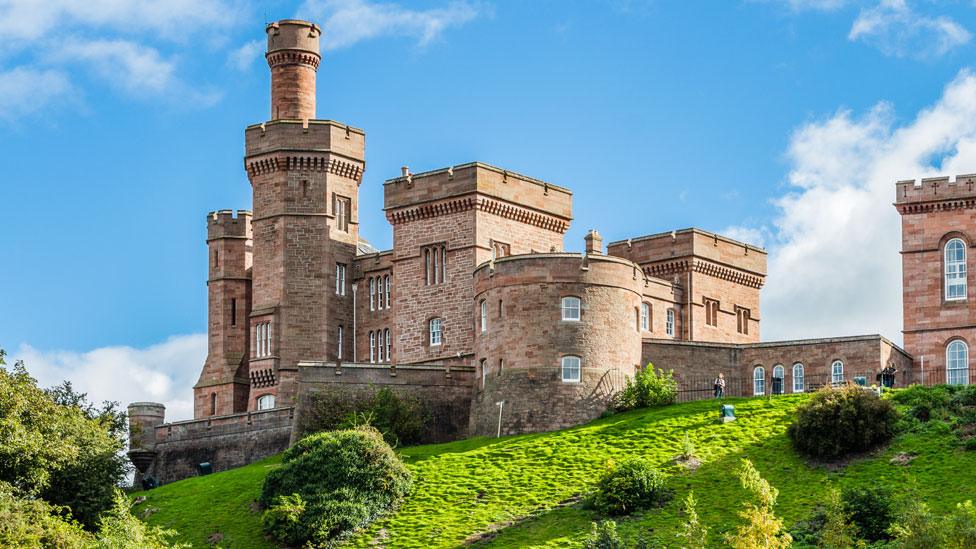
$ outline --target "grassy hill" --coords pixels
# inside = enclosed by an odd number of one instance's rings
[[[632,540],[639,534],[671,545],[680,518],[677,503],[692,489],[696,494],[703,523],[712,528],[710,539],[715,543],[738,523],[737,513],[747,496],[732,473],[740,458],[750,458],[764,477],[781,491],[778,512],[788,526],[806,517],[822,499],[829,486],[888,484],[902,486],[930,504],[936,512],[946,512],[956,503],[973,497],[972,486],[976,485],[976,452],[965,452],[947,425],[937,422],[897,438],[891,446],[841,467],[811,466],[793,452],[785,433],[796,407],[807,397],[802,395],[761,399],[727,399],[736,406],[737,422],[719,424],[716,401],[700,401],[620,414],[564,431],[490,439],[477,438],[446,444],[402,448],[401,453],[416,477],[414,492],[396,514],[380,520],[345,544],[350,547],[449,547],[471,543],[495,547],[576,547],[598,515],[577,501],[588,492],[609,461],[636,455],[647,457],[674,474],[675,498],[667,506],[618,521],[621,533]],[[225,548],[274,547],[260,532],[260,513],[253,504],[265,475],[277,462],[273,458],[235,470],[186,480],[134,495],[148,498],[135,508],[140,514],[153,507],[148,522],[178,529],[183,539],[201,548],[218,539]],[[688,472],[672,463],[687,432],[704,464],[696,472]],[[906,464],[890,461],[898,453],[915,456]]]

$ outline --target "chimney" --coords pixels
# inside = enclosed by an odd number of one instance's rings
[[[288,119],[299,120],[316,118],[316,74],[321,58],[319,50],[319,39],[321,32],[318,26],[306,21],[286,19],[267,25],[268,44],[266,56],[271,72],[271,120]]]
[[[584,238],[585,244],[585,250],[587,255],[602,254],[602,236],[595,230],[590,230]]]

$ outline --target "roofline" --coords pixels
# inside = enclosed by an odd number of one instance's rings
[[[672,231],[668,231],[611,242],[606,245],[609,246],[624,244],[628,242],[634,242],[664,237],[673,234],[685,234],[691,232],[718,239],[733,244],[743,246],[760,253],[768,255],[765,249],[760,247],[727,237],[720,234],[693,227]]]
[[[507,174],[515,176],[528,182],[547,187],[551,190],[556,190],[570,195],[574,194],[567,188],[557,185],[510,170],[505,169],[478,161],[473,161],[448,167],[422,172],[410,174],[412,178],[426,177],[447,172],[452,169],[463,169],[475,167],[493,171],[500,174]],[[387,185],[405,180],[407,176],[399,176],[399,177],[388,179],[384,181],[384,185]]]
[[[604,261],[617,263],[635,268],[643,275],[645,279],[649,278],[643,271],[638,264],[627,259],[616,256],[603,254],[587,254],[580,252],[549,252],[545,253],[538,253],[516,254],[503,257],[483,262],[475,267],[472,273],[473,274],[495,262],[495,264],[528,259],[547,259],[570,258],[578,259],[582,261],[585,257],[586,261]]]
[[[862,341],[872,341],[877,340],[885,343],[908,357],[913,358],[911,354],[885,337],[879,334],[815,338],[773,341],[753,343],[726,343],[647,338],[643,340],[654,343],[722,348],[764,348],[785,346],[808,345],[827,343]]]
[[[334,126],[354,132],[365,136],[365,130],[337,121],[329,119],[307,119],[308,125],[329,125]],[[256,128],[260,128],[271,125],[278,124],[302,124],[307,121],[300,119],[274,119],[264,122],[256,123],[246,126],[245,130]]]

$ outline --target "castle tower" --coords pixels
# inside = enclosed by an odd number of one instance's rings
[[[318,26],[304,21],[284,20],[267,25],[268,49],[266,56],[271,72],[271,120],[245,129],[245,166],[253,191],[253,305],[250,315],[250,348],[249,375],[252,385],[248,409],[292,405],[296,392],[297,363],[304,360],[327,361],[352,358],[352,265],[358,241],[358,189],[365,166],[365,132],[330,120],[315,120],[315,79],[320,60]]]
[[[149,402],[135,402],[128,405],[127,410],[129,429],[129,448],[128,455],[136,469],[134,481],[134,486],[140,486],[144,478],[155,476],[156,446],[155,426],[162,425],[165,419],[165,406],[159,403]]]
[[[248,409],[249,386],[248,371],[248,317],[251,307],[251,289],[252,247],[251,212],[238,211],[236,217],[230,209],[207,214],[209,272],[208,281],[208,355],[201,375],[194,389],[194,418],[243,412]]]

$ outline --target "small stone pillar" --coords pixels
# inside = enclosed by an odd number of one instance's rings
[[[130,403],[128,407],[129,439],[129,450],[127,454],[136,469],[134,484],[135,488],[141,488],[143,479],[153,476],[155,472],[156,444],[155,427],[162,424],[165,419],[165,407],[162,403],[144,402]]]
[[[584,238],[585,244],[585,250],[587,255],[598,255],[602,254],[602,236],[595,230],[590,230]]]

